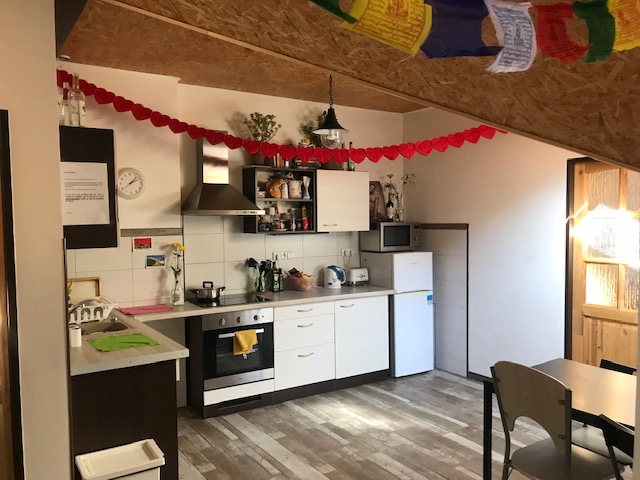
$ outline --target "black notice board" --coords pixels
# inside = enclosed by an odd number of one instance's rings
[[[105,163],[107,167],[108,185],[109,224],[96,225],[64,225],[64,235],[68,249],[95,248],[118,247],[118,238],[116,202],[114,144],[114,134],[112,130],[77,127],[60,126],[60,153],[62,162],[80,162]]]

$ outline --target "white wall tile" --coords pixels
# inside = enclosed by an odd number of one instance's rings
[[[431,251],[435,253],[451,255],[467,256],[467,232],[463,230],[457,230],[421,229],[421,248],[426,251]]]
[[[252,276],[249,268],[245,266],[244,262],[224,262],[224,284],[226,288],[225,293],[228,294],[232,291],[237,292],[245,292],[253,290],[252,280]]]
[[[75,277],[76,267],[76,250],[66,250],[66,263],[67,277],[70,278]]]
[[[225,234],[240,233],[244,233],[244,218],[241,216],[228,216],[223,218],[223,228]],[[265,235],[259,234],[247,234],[260,237]]]
[[[466,339],[466,335],[462,335],[451,332],[436,329],[436,367],[448,371],[462,375],[466,375],[466,354],[467,350]]]
[[[248,258],[252,257],[259,261],[266,258],[265,239],[265,235],[239,234],[224,234],[224,249],[225,261],[244,261]]]
[[[447,255],[434,254],[433,259],[434,279],[450,281],[467,284],[467,257]]]
[[[173,274],[168,267],[154,267],[141,270],[137,269],[133,271],[133,298],[135,302],[159,303],[168,301],[174,284],[174,278]]]
[[[102,294],[120,305],[128,306],[126,304],[133,301],[133,275],[132,270],[113,270],[109,271],[88,271],[82,273],[82,277],[99,277],[101,282],[102,290]]]
[[[202,263],[214,263],[224,261],[224,235],[219,232],[214,234],[206,234],[184,235],[184,244],[186,248],[185,255],[185,264]]]
[[[313,234],[303,235],[303,257],[337,256],[338,251],[337,233],[329,233],[327,234]]]
[[[337,238],[338,248],[336,254],[340,255],[342,249],[351,249],[353,252],[355,254],[359,252],[359,237],[358,232],[337,232]]]
[[[434,303],[441,305],[446,305],[466,309],[467,301],[467,291],[466,284],[435,279],[434,282]]]
[[[129,239],[121,239],[119,247],[110,248],[90,249],[79,249],[75,250],[76,264],[76,272],[97,271],[123,270],[132,268],[131,249],[131,245]]]
[[[435,313],[436,329],[440,330],[444,330],[463,335],[467,335],[467,313],[466,309],[439,304],[435,304]]]
[[[165,263],[167,267],[173,264],[173,256],[172,258],[173,249],[169,245],[174,242],[184,243],[182,236],[157,236],[155,237],[151,237],[151,248],[144,250],[133,250],[131,254],[133,269],[146,269],[146,259],[147,255],[165,255]],[[130,238],[131,246],[134,238]]]
[[[292,234],[287,235],[266,235],[266,252],[267,258],[272,258],[272,252],[294,252],[294,258],[298,258],[303,256],[303,239],[304,235]]]
[[[203,281],[212,281],[215,286],[225,286],[225,278],[224,265],[223,261],[218,263],[198,264],[185,265],[185,295],[189,296],[188,290],[191,288],[201,288]]]
[[[183,217],[183,231],[184,235],[195,234],[224,233],[223,217],[215,216],[195,216],[187,215]]]
[[[330,265],[339,265],[338,261],[338,257],[334,255],[335,256],[313,257],[305,257],[303,261],[303,272],[311,275],[315,275],[317,278],[316,284],[321,285],[323,284],[324,278],[323,269]]]

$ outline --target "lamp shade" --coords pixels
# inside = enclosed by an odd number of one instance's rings
[[[318,135],[326,135],[331,133],[331,131],[335,131],[348,132],[348,130],[344,128],[338,123],[335,112],[333,106],[330,106],[326,113],[325,118],[321,125],[315,130],[312,132]]]

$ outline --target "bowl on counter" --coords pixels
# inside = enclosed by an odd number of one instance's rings
[[[315,286],[316,282],[316,276],[302,277],[294,277],[290,276],[285,278],[285,289],[290,289],[302,291],[309,291]]]

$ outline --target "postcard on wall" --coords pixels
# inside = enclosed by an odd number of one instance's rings
[[[149,236],[148,238],[133,238],[133,249],[136,250],[147,250],[152,248],[152,240]]]
[[[154,267],[164,267],[165,265],[165,255],[147,255],[146,258],[146,266],[147,268]]]
[[[63,225],[105,225],[110,223],[109,208],[107,163],[77,162],[60,162],[61,169]]]

